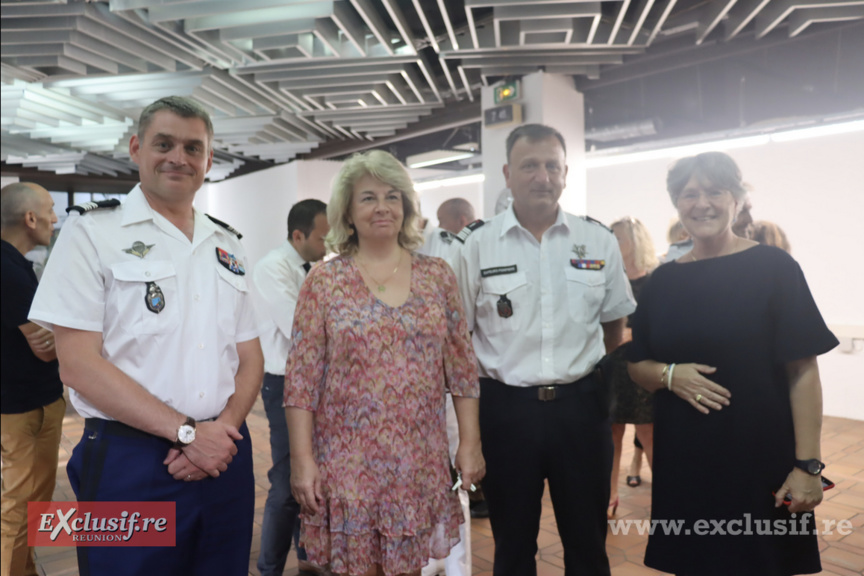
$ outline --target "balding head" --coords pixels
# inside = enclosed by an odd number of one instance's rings
[[[468,201],[462,198],[452,198],[441,204],[437,212],[437,216],[439,223],[439,227],[455,234],[459,233],[465,226],[475,220],[475,215],[473,207]]]
[[[45,188],[33,183],[20,182],[7,185],[0,190],[0,229],[4,238],[16,245],[27,246],[31,249],[37,245],[49,245],[57,218],[53,209],[54,202],[50,194]]]

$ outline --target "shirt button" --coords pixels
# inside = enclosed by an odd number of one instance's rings
[[[150,277],[151,275],[152,274],[148,271],[145,272],[145,277]]]
[[[200,295],[196,294],[194,296],[194,300],[197,301],[200,299]]]
[[[199,343],[198,348],[203,350],[205,346],[203,343]]]
[[[199,392],[199,398],[204,398],[205,394],[204,392]]]

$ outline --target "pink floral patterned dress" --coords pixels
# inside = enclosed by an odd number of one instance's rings
[[[285,404],[315,412],[313,444],[327,505],[317,515],[303,518],[303,539],[310,561],[342,574],[363,574],[377,562],[388,576],[420,569],[431,558],[445,558],[458,539],[462,514],[457,495],[451,491],[445,423],[445,389],[457,396],[479,397],[476,363],[453,270],[441,259],[413,254],[409,299],[400,307],[391,307],[376,298],[365,284],[352,258],[338,257],[313,269],[304,283],[298,299],[293,328],[293,347],[286,369]]]

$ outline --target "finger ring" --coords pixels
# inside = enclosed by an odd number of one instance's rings
[[[700,403],[703,396],[702,394],[698,394],[695,398],[695,400],[698,404],[699,401]]]
[[[192,475],[190,474],[189,473],[186,477],[187,482],[188,481],[192,479]]]

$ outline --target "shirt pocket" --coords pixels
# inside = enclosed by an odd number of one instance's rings
[[[526,305],[527,287],[527,276],[523,271],[518,273],[481,278],[482,293],[478,309],[477,321],[484,330],[491,334],[515,331],[525,324],[523,318],[529,311]],[[501,317],[498,304],[502,296],[506,296],[512,313],[509,317]]]
[[[248,291],[248,284],[244,276],[233,273],[220,265],[216,265],[219,278],[217,284],[216,316],[218,325],[221,331],[229,335],[236,335],[239,315],[243,309],[243,301]]]
[[[605,293],[605,274],[599,270],[584,270],[567,267],[565,271],[568,299],[568,306],[571,318],[576,321],[587,322],[599,317],[599,312]]]
[[[134,334],[156,335],[168,333],[178,329],[181,317],[181,308],[178,281],[174,264],[170,261],[155,261],[133,261],[114,264],[110,267],[115,282],[110,299],[113,303],[122,322],[124,317],[134,322],[127,330]],[[164,307],[158,314],[147,307],[148,287],[149,282],[154,282],[163,295]]]

